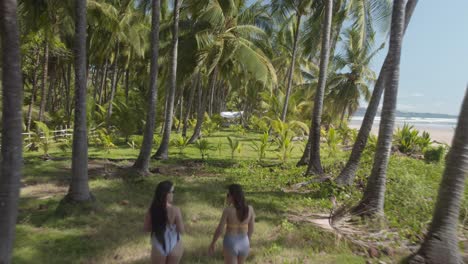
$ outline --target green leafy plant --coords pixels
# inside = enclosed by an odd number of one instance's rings
[[[431,145],[432,141],[429,133],[425,131],[423,131],[422,135],[418,138],[417,143],[418,146],[421,151],[423,152]]]
[[[269,136],[268,132],[264,132],[264,134],[260,137],[260,141],[259,142],[255,141],[252,142],[253,146],[252,144],[251,148],[258,153],[258,161],[262,161],[265,157],[266,155],[266,151],[268,147],[271,143],[268,141],[269,137]]]
[[[357,131],[356,129],[352,129],[347,126],[340,126],[336,131],[339,136],[341,139],[343,144],[346,145],[347,145],[355,141],[355,139],[357,136]]]
[[[420,137],[419,136],[419,131],[412,126],[409,125],[405,123],[402,128],[398,128],[394,137],[395,144],[399,151],[406,154],[410,154],[415,152],[419,149],[418,142]]]
[[[184,153],[184,151],[188,144],[189,138],[187,137],[177,136],[179,137],[176,137],[171,141],[172,145],[176,147],[179,151],[179,155],[183,155]]]
[[[241,152],[241,148],[242,148],[240,141],[233,139],[232,138],[228,136],[227,138],[228,140],[231,151],[231,158],[234,159],[234,155],[236,151],[239,153]]]
[[[326,143],[329,149],[329,156],[336,156],[336,154],[338,151],[338,145],[340,141],[338,134],[334,128],[330,128],[327,134],[326,141]]]
[[[437,163],[443,160],[444,156],[446,152],[446,147],[442,146],[435,147],[431,147],[427,148],[424,152],[424,160],[429,163],[432,162]]]
[[[282,138],[280,142],[278,142],[279,146],[280,146],[278,150],[279,152],[277,156],[283,164],[287,162],[291,156],[292,152],[294,148],[292,141],[292,136],[287,136],[283,138]]]
[[[71,149],[72,145],[69,139],[65,137],[61,139],[60,138],[58,146],[60,150],[64,153],[66,153]]]
[[[202,160],[205,160],[205,156],[206,158],[208,155],[208,151],[212,149],[212,148],[208,140],[204,139],[198,139],[194,144],[194,145],[200,152]]]
[[[49,149],[52,142],[52,138],[50,130],[46,124],[42,122],[37,121],[35,122],[36,128],[36,130],[33,141],[38,143],[39,149],[40,147],[42,151],[44,156],[49,156]]]
[[[105,128],[101,128],[96,131],[98,135],[96,142],[99,145],[104,148],[104,150],[108,153],[110,153],[110,149],[115,148],[116,146],[113,142],[113,137],[111,133],[106,129]]]

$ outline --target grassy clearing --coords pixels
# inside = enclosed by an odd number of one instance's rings
[[[221,149],[211,149],[207,162],[200,162],[199,151],[190,145],[181,156],[173,148],[171,159],[166,162],[152,164],[160,169],[160,174],[144,178],[121,177],[121,167],[132,165],[127,159],[134,159],[139,152],[122,143],[109,153],[98,149],[90,148],[90,186],[97,201],[92,210],[81,211],[64,217],[56,213],[56,209],[67,190],[70,173],[69,154],[52,147],[49,154],[60,159],[43,161],[38,153],[27,153],[24,183],[21,193],[20,208],[14,257],[14,263],[148,263],[150,247],[148,235],[142,232],[143,216],[151,200],[155,186],[160,180],[169,179],[176,183],[175,203],[181,207],[188,233],[183,236],[185,247],[183,263],[222,263],[222,258],[220,250],[215,258],[206,256],[207,247],[224,205],[225,186],[235,181],[245,186],[249,202],[255,207],[257,215],[257,227],[252,243],[251,263],[365,263],[367,258],[364,251],[342,240],[337,240],[334,235],[310,225],[293,223],[287,220],[288,213],[316,212],[328,213],[331,208],[330,196],[335,195],[340,203],[353,203],[358,201],[371,165],[371,155],[366,156],[358,174],[357,185],[349,188],[339,188],[329,183],[308,185],[306,193],[285,193],[282,188],[304,180],[302,173],[304,169],[293,166],[302,153],[303,142],[295,142],[289,163],[279,165],[274,146],[270,146],[264,163],[275,166],[262,167],[256,162],[257,154],[250,146],[261,135],[252,133],[240,135],[230,131],[222,131],[208,138],[213,147],[221,143]],[[443,166],[439,164],[428,164],[411,158],[392,156],[387,189],[386,212],[389,227],[398,230],[399,237],[417,242],[430,219]],[[328,173],[336,175],[345,162],[347,153],[341,152],[330,155],[324,146],[323,163]],[[241,141],[243,145],[241,152],[232,160],[226,135]],[[468,210],[466,191],[461,218],[465,220]],[[402,256],[396,256],[384,261],[395,262]],[[124,160],[110,162],[102,158]]]

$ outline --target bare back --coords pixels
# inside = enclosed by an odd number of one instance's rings
[[[230,207],[226,208],[226,234],[247,234],[249,229],[249,224],[254,221],[252,221],[254,216],[254,212],[252,206],[248,206],[249,209],[248,214],[245,220],[241,221],[239,219],[237,215],[236,209],[234,207]]]

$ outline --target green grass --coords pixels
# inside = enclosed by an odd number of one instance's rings
[[[90,185],[97,202],[92,208],[64,216],[55,211],[67,190],[70,173],[70,153],[64,153],[55,147],[51,148],[50,155],[60,159],[45,161],[39,158],[40,153],[26,153],[24,174],[16,241],[13,263],[148,263],[150,250],[149,237],[142,230],[144,215],[151,201],[155,186],[160,180],[170,179],[176,183],[175,203],[181,207],[187,231],[183,238],[185,249],[183,263],[222,263],[221,251],[214,257],[206,256],[207,249],[224,204],[225,186],[236,181],[244,186],[249,203],[254,206],[257,216],[256,229],[252,243],[252,252],[248,259],[250,263],[365,263],[366,258],[362,256],[363,250],[343,240],[337,240],[334,235],[305,223],[292,223],[287,220],[288,213],[318,212],[327,213],[331,209],[330,196],[335,195],[340,203],[356,203],[361,195],[361,187],[340,188],[329,183],[308,185],[306,193],[285,193],[283,188],[306,179],[302,174],[305,168],[296,168],[294,164],[302,153],[304,142],[296,142],[290,162],[283,165],[279,164],[274,145],[270,147],[264,163],[278,165],[266,167],[259,166],[256,153],[249,147],[261,134],[249,133],[244,136],[230,131],[221,131],[207,138],[215,146],[221,141],[222,150],[211,150],[208,160],[202,163],[200,153],[192,146],[187,147],[183,156],[177,154],[178,150],[171,147],[171,158],[164,162],[154,162],[152,167],[159,167],[162,173],[144,178],[123,177],[116,165],[129,166],[131,162],[126,160],[136,158],[139,152],[122,143],[108,153],[97,148],[90,147],[90,163]],[[443,166],[439,164],[427,164],[421,161],[404,157],[392,157],[389,168],[385,211],[389,227],[398,230],[401,239],[418,240],[430,220]],[[330,158],[325,147],[322,160],[327,173],[336,176],[346,160],[348,153],[340,152]],[[243,145],[241,153],[232,161],[227,139],[228,135],[241,141]],[[364,183],[372,165],[370,156],[365,156],[356,181]],[[467,192],[462,205],[462,219],[467,216]],[[119,162],[109,163],[103,158],[124,160]],[[218,251],[222,247],[218,241]],[[391,262],[402,256],[396,256]]]

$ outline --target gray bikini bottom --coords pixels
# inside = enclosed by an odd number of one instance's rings
[[[224,237],[223,244],[224,248],[225,248],[234,256],[247,256],[249,252],[250,246],[249,240],[247,234],[226,234]]]

